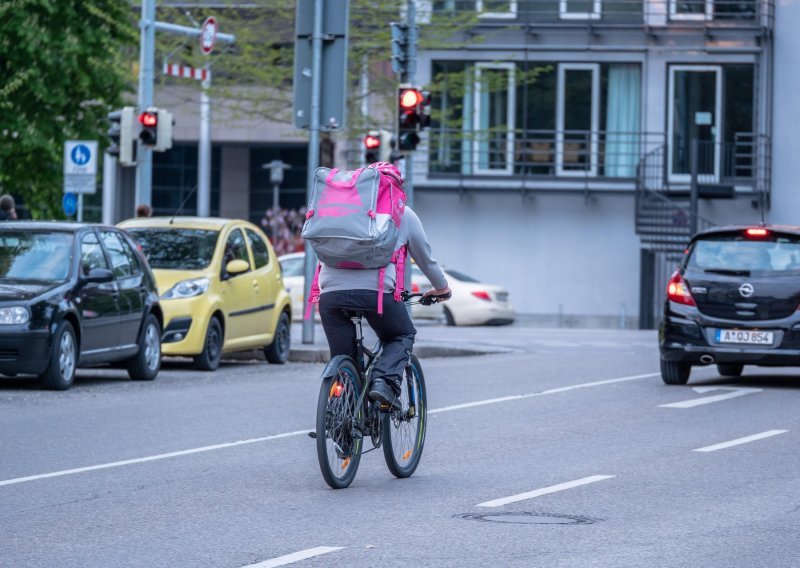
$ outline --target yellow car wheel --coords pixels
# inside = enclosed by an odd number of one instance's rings
[[[285,313],[282,313],[277,324],[272,344],[264,348],[264,352],[266,360],[273,364],[284,364],[288,360],[291,342],[291,332],[289,316]]]
[[[194,367],[200,370],[212,371],[218,368],[221,359],[223,340],[223,335],[221,326],[217,317],[212,317],[209,323],[204,344],[203,351],[198,355],[194,357]]]

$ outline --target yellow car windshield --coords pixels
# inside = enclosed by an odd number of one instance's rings
[[[130,229],[129,232],[140,246],[150,265],[154,269],[197,270],[205,268],[210,264],[220,232],[212,230],[180,228],[146,228]]]

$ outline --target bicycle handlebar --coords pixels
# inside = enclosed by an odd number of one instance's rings
[[[401,295],[402,301],[407,302],[414,298],[420,298],[419,304],[428,306],[437,303],[444,301],[452,297],[452,293],[450,292],[440,295],[432,295],[426,296],[422,293],[410,293],[404,290]]]

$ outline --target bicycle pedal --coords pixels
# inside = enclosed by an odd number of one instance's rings
[[[311,431],[313,432],[308,432],[308,436],[313,439],[316,439],[317,437],[317,436],[316,432]]]

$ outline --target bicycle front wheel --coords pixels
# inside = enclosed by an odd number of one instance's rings
[[[398,478],[407,478],[413,474],[420,461],[424,444],[427,421],[427,404],[425,384],[422,369],[416,357],[411,355],[409,364],[406,368],[400,396],[401,410],[392,412],[383,417],[383,445],[385,461],[390,472]]]
[[[360,376],[352,360],[342,358],[336,366],[334,374],[322,380],[318,401],[316,424],[316,439],[318,460],[322,474],[329,487],[336,489],[346,488],[351,484],[356,474],[361,457],[362,441],[361,435],[355,427],[356,422],[361,419],[361,409],[357,407],[360,389]]]

